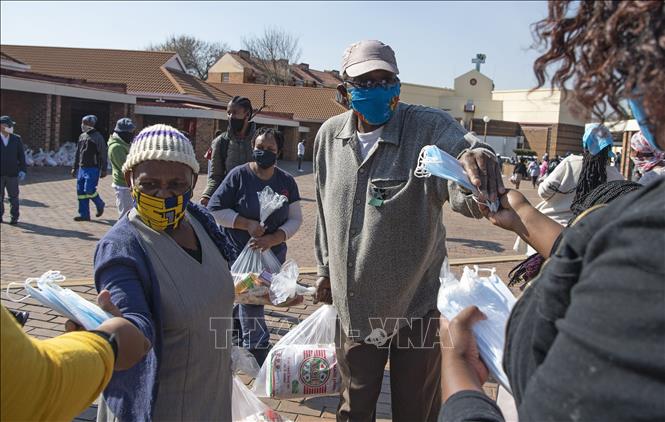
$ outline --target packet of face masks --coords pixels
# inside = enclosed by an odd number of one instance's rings
[[[422,148],[414,174],[416,177],[425,178],[430,177],[433,175],[453,182],[474,193],[473,198],[480,203],[477,199],[475,193],[479,192],[477,187],[472,184],[461,163],[456,159],[444,151],[433,145],[429,145]],[[493,203],[486,201],[482,204],[487,206],[493,214],[499,210],[499,202],[498,200]]]
[[[288,203],[288,198],[285,196],[274,192],[270,186],[266,186],[263,190],[257,193],[259,201],[260,207],[260,223],[264,224],[269,216],[275,211],[281,208],[284,204]]]
[[[480,356],[490,372],[506,390],[512,393],[509,382],[502,365],[506,325],[511,311],[516,301],[515,297],[495,273],[495,269],[480,269],[477,265],[472,269],[466,266],[459,281],[451,271],[446,258],[442,266],[440,274],[441,286],[438,293],[437,308],[449,322],[468,306],[476,305],[487,318],[477,322],[471,327],[477,343]],[[489,271],[490,275],[486,277],[480,277],[480,271]]]
[[[113,316],[104,311],[98,306],[86,300],[72,290],[62,287],[58,284],[64,281],[65,277],[61,275],[59,271],[48,271],[38,278],[28,278],[22,285],[29,295],[17,300],[11,296],[9,292],[13,285],[21,285],[21,283],[10,283],[7,288],[6,295],[9,299],[15,302],[20,302],[24,300],[28,297],[32,297],[44,305],[56,311],[65,317],[73,321],[82,326],[87,330],[91,330],[95,329],[103,322]]]

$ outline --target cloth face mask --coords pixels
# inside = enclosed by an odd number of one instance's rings
[[[398,105],[401,85],[397,83],[386,88],[381,87],[367,88],[351,88],[348,90],[349,104],[352,109],[357,113],[362,120],[372,125],[381,125],[387,122],[392,116]]]
[[[177,228],[184,215],[192,196],[192,190],[190,189],[183,194],[166,198],[161,198],[149,195],[140,191],[137,187],[132,188],[132,196],[135,202],[135,207],[141,220],[151,228],[157,231],[161,231]]]

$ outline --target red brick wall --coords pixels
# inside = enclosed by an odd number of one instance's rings
[[[51,149],[52,103],[52,95],[37,94],[7,90],[3,90],[0,96],[1,100],[0,109],[0,114],[11,116],[13,120],[17,122],[16,133],[22,136],[25,147],[33,149]]]
[[[194,142],[196,156],[200,166],[200,173],[207,173],[208,163],[204,156],[209,147],[211,142],[214,137],[215,127],[216,123],[214,119],[206,119],[198,118],[196,121],[196,136]]]

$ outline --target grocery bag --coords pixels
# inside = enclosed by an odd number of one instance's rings
[[[262,402],[242,381],[239,377],[234,375],[233,377],[232,400],[232,422],[290,422],[290,420],[282,416],[276,411],[272,409]]]
[[[233,422],[287,422],[288,420],[280,415],[258,399],[254,393],[247,387],[237,375],[233,375],[232,402],[232,418]],[[232,370],[235,374],[242,372],[252,377],[256,377],[259,371],[259,367],[255,359],[251,353],[245,349],[233,346],[231,353]]]
[[[256,249],[252,249],[248,243],[241,252],[231,267],[231,273],[235,284],[244,278],[247,274],[252,273],[260,274],[261,272],[266,271],[272,274],[278,273],[281,268],[281,264],[270,248],[264,251]]]
[[[336,394],[340,391],[341,377],[337,360],[335,344],[335,337],[337,313],[333,305],[324,305],[295,327],[280,339],[270,351],[256,379],[253,390],[258,397],[266,397],[283,399]]]
[[[288,306],[293,303],[293,299],[297,296],[312,295],[315,293],[315,287],[298,285],[299,267],[293,260],[287,260],[275,275],[265,270],[260,273],[249,273],[244,277],[235,283],[235,303],[246,304],[268,305],[281,306]]]
[[[505,331],[510,312],[516,301],[512,293],[495,273],[495,269],[480,269],[477,265],[472,269],[466,266],[459,281],[451,271],[446,258],[442,267],[440,276],[441,284],[438,295],[437,306],[442,315],[450,321],[466,307],[476,305],[487,319],[474,323],[472,329],[477,342],[480,356],[490,372],[506,390],[512,393],[507,377],[503,370],[502,364],[505,341]],[[489,271],[489,276],[481,277],[480,272]]]
[[[65,277],[61,275],[59,271],[47,271],[38,278],[30,278],[26,279],[22,286],[28,294],[24,297],[20,299],[16,299],[9,293],[13,285],[21,285],[21,283],[10,283],[7,287],[6,295],[11,301],[20,302],[31,296],[44,305],[56,311],[65,317],[75,322],[87,330],[93,330],[106,320],[112,317],[112,315],[104,311],[98,306],[88,301],[70,289],[63,288],[58,284],[64,281]]]

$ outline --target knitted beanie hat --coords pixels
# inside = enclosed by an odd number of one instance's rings
[[[176,129],[168,125],[162,124],[157,124],[145,128],[135,137],[132,143],[126,160],[122,168],[122,172],[126,172],[144,161],[168,161],[181,163],[190,167],[195,173],[199,173],[199,167],[192,144],[183,134]]]

